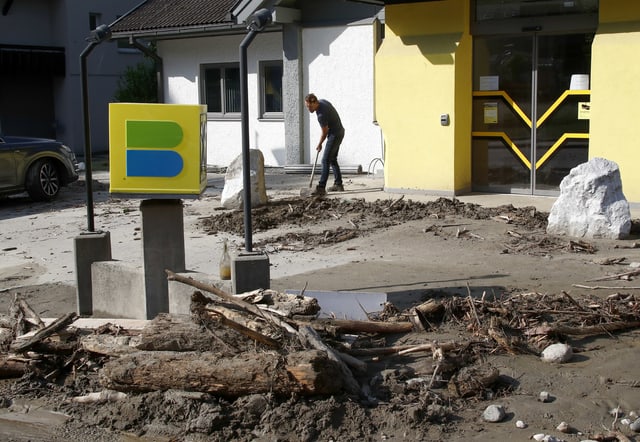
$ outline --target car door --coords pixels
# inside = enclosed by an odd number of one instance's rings
[[[5,143],[3,138],[0,138],[0,190],[6,190],[15,187],[17,184],[17,176],[15,162],[15,158],[12,147],[10,144]]]

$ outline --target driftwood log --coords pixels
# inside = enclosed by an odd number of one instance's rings
[[[44,339],[64,329],[76,319],[77,315],[74,311],[59,318],[48,326],[40,329],[32,336],[29,337],[19,338],[11,344],[11,350],[17,353],[26,351]]]
[[[139,392],[175,389],[208,393],[226,397],[236,397],[244,395],[272,392],[277,395],[286,396],[295,393],[303,395],[315,395],[334,394],[343,390],[343,376],[337,363],[328,358],[326,353],[315,350],[291,352],[286,357],[275,352],[244,353],[228,359],[211,352],[167,352],[163,351],[141,352],[123,356],[106,364],[101,371],[101,380],[103,387],[124,392]]]
[[[0,357],[0,379],[8,378],[19,377],[23,375],[28,371],[33,371],[35,366],[35,361],[19,358],[13,358],[8,356]]]

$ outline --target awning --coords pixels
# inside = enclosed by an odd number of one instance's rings
[[[0,45],[0,72],[4,75],[34,75],[65,76],[65,49],[61,47],[29,46],[17,45]]]

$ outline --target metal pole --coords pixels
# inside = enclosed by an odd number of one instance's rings
[[[248,91],[247,48],[256,36],[257,31],[250,30],[240,45],[240,85],[241,107],[242,143],[243,167],[243,199],[244,219],[245,241],[245,248],[246,252],[252,252],[252,230],[251,207],[251,191],[250,162],[249,133],[248,98]]]
[[[84,148],[85,166],[85,180],[87,207],[87,226],[89,232],[94,232],[94,211],[93,202],[92,179],[92,159],[89,114],[87,68],[86,63],[86,59],[97,43],[92,42],[80,53],[81,75],[81,90],[83,110],[85,144]]]

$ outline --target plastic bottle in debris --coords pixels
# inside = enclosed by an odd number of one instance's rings
[[[231,280],[231,261],[229,253],[228,248],[227,240],[225,238],[223,244],[223,249],[222,254],[219,265],[219,273],[222,280]]]

